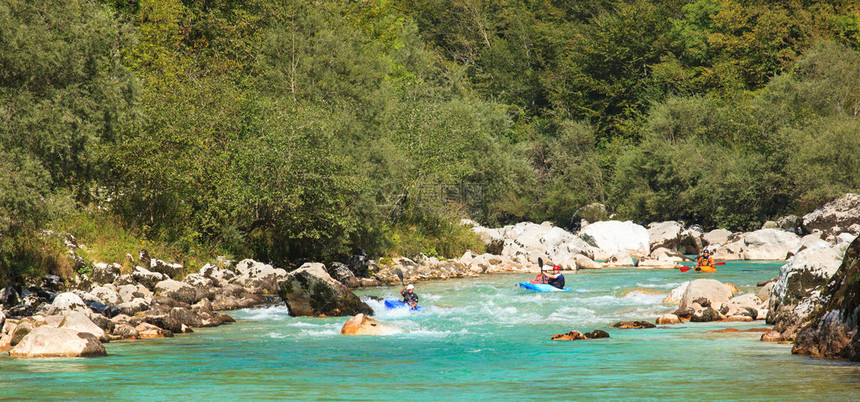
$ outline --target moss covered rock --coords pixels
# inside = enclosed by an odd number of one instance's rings
[[[774,325],[774,330],[779,332],[788,340],[793,340],[798,331],[807,323],[814,307],[822,303],[822,292],[830,279],[839,267],[842,256],[838,250],[830,248],[804,250],[799,253],[780,269],[780,274],[775,283],[769,301],[767,323]]]
[[[279,294],[288,306],[290,316],[352,316],[361,313],[370,316],[374,314],[372,308],[362,301],[344,285],[331,277],[326,271],[324,265],[320,263],[306,263],[296,270],[288,274],[280,286]]]
[[[860,237],[851,243],[839,268],[830,280],[822,295],[823,303],[814,307],[811,317],[810,324],[804,327],[797,335],[792,353],[821,357],[847,359],[854,361],[860,361],[860,333],[858,326],[860,322]]]

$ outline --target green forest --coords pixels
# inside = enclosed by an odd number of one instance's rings
[[[487,225],[549,220],[566,227],[577,209],[595,201],[606,205],[615,218],[646,222],[670,219],[735,230],[757,229],[766,220],[792,213],[802,214],[860,186],[860,6],[856,1],[652,0],[285,0],[4,0],[0,2],[0,283],[44,272],[70,274],[95,261],[123,261],[124,255],[145,247],[160,258],[194,264],[220,255],[277,262],[342,259],[361,247],[373,257],[422,254],[452,257],[483,246],[458,220],[467,217]],[[71,261],[64,245],[68,233],[87,246],[84,263]]]

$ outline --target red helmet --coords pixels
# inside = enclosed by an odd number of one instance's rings
[[[560,266],[558,265],[554,265],[553,268],[554,271],[560,271]]]

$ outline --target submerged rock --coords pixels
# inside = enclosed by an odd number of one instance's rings
[[[345,322],[340,333],[342,335],[388,335],[400,332],[397,328],[386,325],[375,319],[367,316],[363,313],[359,313]]]
[[[373,309],[362,301],[344,285],[336,281],[327,273],[323,264],[317,263],[306,263],[296,270],[287,275],[280,288],[279,294],[287,305],[291,316],[342,316],[363,313],[369,316],[373,315]]]
[[[611,325],[613,327],[617,328],[632,329],[636,329],[655,328],[656,326],[655,324],[645,321],[621,321]]]

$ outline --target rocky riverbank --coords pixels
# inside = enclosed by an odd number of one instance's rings
[[[456,278],[503,272],[538,272],[538,258],[569,271],[621,267],[648,269],[671,269],[687,259],[683,254],[695,254],[707,247],[723,260],[742,259],[788,260],[777,277],[762,286],[758,292],[738,295],[736,287],[711,279],[691,280],[674,289],[663,303],[677,303],[679,309],[656,320],[662,325],[693,321],[743,321],[764,320],[775,327],[762,340],[793,341],[810,320],[821,320],[817,307],[835,299],[848,300],[836,290],[829,292],[843,255],[860,230],[860,196],[850,194],[802,217],[787,217],[765,224],[762,229],[748,233],[732,233],[722,228],[706,232],[696,225],[686,227],[680,222],[656,222],[646,226],[621,221],[581,222],[577,234],[547,223],[539,224],[525,222],[498,228],[486,228],[470,221],[463,221],[486,242],[487,254],[468,253],[453,259],[426,257],[372,260],[358,254],[345,263],[330,264],[308,263],[290,271],[251,260],[235,263],[222,259],[182,278],[183,266],[148,257],[144,249],[139,252],[136,266],[125,274],[120,264],[94,263],[92,275],[65,279],[51,276],[22,288],[7,287],[0,292],[0,348],[20,357],[61,356],[96,356],[104,354],[103,342],[163,337],[232,322],[232,317],[219,311],[285,302],[292,316],[372,316],[373,310],[351,292],[350,288],[399,284],[398,269],[407,281]],[[850,323],[850,311],[839,315]],[[818,324],[818,328],[834,328],[834,324]],[[820,339],[810,334],[802,339]]]

